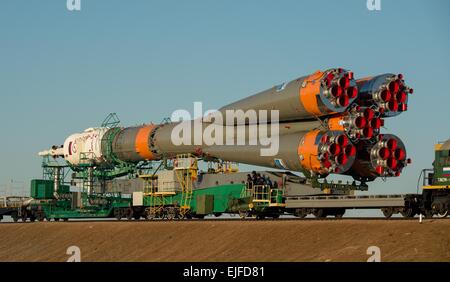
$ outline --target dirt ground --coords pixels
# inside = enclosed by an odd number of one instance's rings
[[[418,220],[367,220],[345,219],[347,220],[302,221],[209,221],[171,222],[104,222],[72,222],[0,223],[0,261],[65,261],[70,257],[66,253],[68,247],[77,245],[80,249],[82,261],[235,261],[366,261],[369,257],[366,252],[369,246],[376,246],[381,249],[381,261],[450,261],[450,220],[429,220],[419,224]]]

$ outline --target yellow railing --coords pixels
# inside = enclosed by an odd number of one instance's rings
[[[253,185],[253,202],[263,202],[270,203],[270,199],[271,189],[269,185]]]

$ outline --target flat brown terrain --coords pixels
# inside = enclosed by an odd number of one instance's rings
[[[0,261],[65,261],[70,257],[66,253],[67,248],[74,245],[81,248],[81,261],[275,261],[365,261],[370,257],[366,253],[368,246],[378,246],[381,250],[381,261],[450,261],[450,220],[428,220],[419,225],[418,220],[347,220],[303,221],[210,221],[170,222],[104,222],[56,222],[16,224],[8,223],[0,223]]]

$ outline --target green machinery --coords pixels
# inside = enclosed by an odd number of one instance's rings
[[[44,219],[57,221],[61,219],[66,221],[70,218],[95,218],[110,217],[116,208],[129,207],[131,199],[123,198],[120,193],[113,193],[97,194],[92,192],[95,182],[86,178],[81,187],[74,187],[71,189],[70,183],[64,182],[65,177],[64,170],[67,166],[49,158],[44,158],[42,165],[44,173],[44,179],[31,181],[30,193],[33,200],[24,209],[23,213],[25,218],[29,217],[31,221],[43,221]]]
[[[423,177],[423,193],[422,209],[428,212],[425,214],[430,217],[434,214],[436,214],[441,217],[445,217],[448,215],[450,208],[450,140],[445,141],[447,142],[436,144],[435,147],[435,158],[432,169],[425,169],[422,171]]]
[[[257,185],[253,186],[245,183],[220,185],[199,189],[194,189],[194,183],[197,179],[198,171],[197,158],[192,155],[182,154],[171,160],[166,160],[160,163],[156,170],[152,170],[150,165],[144,170],[142,164],[136,166],[127,173],[130,177],[134,177],[140,172],[151,172],[138,175],[144,182],[144,191],[133,193],[131,198],[116,192],[104,192],[105,182],[112,180],[118,176],[124,176],[124,170],[120,165],[117,169],[95,167],[88,160],[75,169],[68,166],[65,162],[61,163],[52,158],[45,157],[42,164],[43,170],[43,179],[31,180],[31,196],[33,200],[24,208],[22,217],[31,221],[56,220],[54,221],[82,218],[116,218],[139,219],[143,217],[147,219],[161,218],[166,219],[189,219],[193,217],[200,218],[213,214],[217,216],[224,213],[239,214],[242,218],[253,216],[258,218],[271,217],[278,217],[284,207],[283,200],[283,189],[274,189],[267,185]],[[72,171],[70,183],[65,181],[68,174],[65,170]],[[159,168],[165,168],[158,173]]]
[[[39,220],[40,221],[53,219],[57,221],[61,219],[66,220],[70,218],[103,218],[112,216],[115,210],[129,207],[132,199],[123,197],[120,193],[104,193],[104,188],[107,181],[118,177],[135,175],[137,171],[138,167],[124,163],[120,163],[114,166],[95,167],[92,161],[93,156],[87,153],[82,156],[83,161],[81,165],[73,167],[64,161],[59,161],[49,156],[44,156],[42,164],[43,174],[43,178],[38,180],[31,180],[30,193],[33,200],[28,205],[23,208],[22,217],[26,218],[29,217],[31,221]],[[113,128],[117,127],[119,120],[115,114],[110,114],[101,125]],[[68,177],[69,172],[72,172],[70,182],[65,181]],[[100,193],[94,192],[100,190]],[[77,183],[79,185],[71,185]]]
[[[191,155],[178,155],[174,162],[173,174],[177,181],[171,181],[171,178],[162,177],[162,174],[152,174],[139,176],[145,181],[144,191],[142,196],[143,216],[148,219],[163,218],[169,219],[181,218],[202,218],[207,215],[213,214],[218,216],[224,213],[234,214],[238,214],[243,218],[249,216],[254,216],[260,218],[267,216],[274,217],[278,217],[283,206],[283,193],[282,189],[274,189],[267,185],[234,184],[220,185],[199,189],[193,189],[193,183],[197,177],[197,159]]]
[[[112,142],[120,131],[119,120],[115,113],[110,113],[101,124],[101,128],[109,128],[108,132],[101,140],[102,154],[107,161],[98,164],[94,160],[99,158],[92,152],[80,152],[80,161],[75,167],[64,160],[54,158],[50,156],[44,156],[42,164],[44,178],[31,181],[31,195],[33,200],[23,208],[22,217],[31,220],[66,220],[70,218],[117,218],[138,219],[143,217],[149,219],[158,218],[179,219],[196,217],[201,218],[206,215],[227,213],[238,214],[242,217],[253,216],[260,218],[265,217],[278,217],[284,208],[283,189],[276,189],[263,185],[251,187],[245,184],[214,185],[199,189],[193,189],[198,174],[197,157],[189,154],[184,154],[169,158],[163,156],[162,160],[156,162],[142,161],[136,164],[120,161],[112,152]],[[107,192],[106,186],[122,178],[134,179],[139,176],[144,182],[143,192],[124,195],[112,188]],[[324,193],[341,189],[360,190],[367,188],[346,184],[336,184],[311,178],[311,186],[320,188]],[[226,164],[217,171],[208,170],[209,173],[232,173],[237,171]]]

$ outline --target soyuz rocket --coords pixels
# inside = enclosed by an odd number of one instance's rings
[[[190,153],[202,158],[214,159],[301,172],[308,172],[319,177],[325,177],[330,174],[351,175],[354,179],[365,182],[371,181],[379,177],[398,177],[409,162],[404,144],[397,136],[380,132],[386,118],[394,117],[407,110],[409,95],[413,93],[413,89],[406,85],[403,75],[391,73],[356,79],[353,72],[340,68],[316,72],[276,86],[220,108],[217,112],[225,116],[231,111],[256,112],[257,122],[268,118],[259,116],[263,111],[270,112],[277,111],[278,131],[272,135],[278,139],[278,149],[274,155],[261,155],[263,145],[253,142],[255,126],[250,120],[235,120],[230,124],[222,120],[209,119],[199,124],[202,131],[212,124],[223,131],[219,139],[224,141],[219,144],[209,144],[204,141],[194,142],[198,133],[194,131],[196,120],[156,124],[148,124],[133,127],[91,128],[79,133],[69,136],[61,147],[54,147],[38,154],[64,158],[73,167],[79,166],[83,159],[89,158],[97,167],[122,163],[135,163],[172,158],[179,154]],[[190,143],[173,144],[173,131],[183,123],[191,123]],[[230,146],[226,141],[236,141],[239,132],[244,132],[245,145],[234,142]]]

